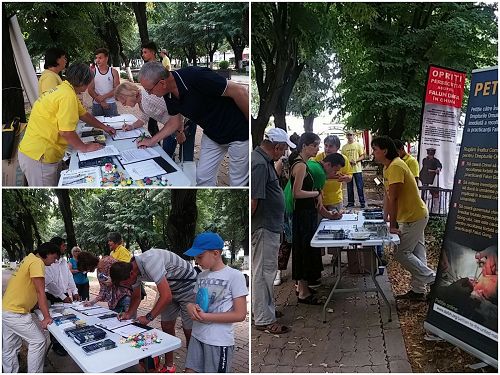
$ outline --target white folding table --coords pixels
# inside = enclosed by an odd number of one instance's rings
[[[389,321],[392,321],[392,314],[391,307],[376,278],[374,258],[378,258],[376,251],[376,246],[382,246],[388,243],[399,244],[399,236],[394,234],[390,234],[385,238],[374,235],[365,240],[357,240],[349,238],[349,234],[358,230],[362,230],[365,220],[361,211],[356,214],[348,214],[339,220],[322,220],[319,225],[311,241],[311,247],[318,248],[325,248],[332,247],[339,248],[339,251],[365,251],[370,253],[370,269],[368,270],[375,286],[374,288],[337,288],[342,278],[341,261],[340,254],[337,258],[337,264],[338,268],[336,280],[324,305],[322,314],[323,322],[326,322],[326,313],[327,307],[332,298],[334,293],[353,292],[377,292],[381,295],[389,310]],[[346,233],[348,237],[342,240],[326,239],[322,239],[323,235],[318,238],[318,232],[325,229],[330,230],[338,230],[343,229]]]
[[[168,155],[159,144],[152,148],[159,153],[161,157],[175,169],[175,172],[167,173],[168,184],[172,186],[185,187],[194,185],[192,178],[188,177],[183,171]],[[106,137],[106,145],[114,145],[119,151],[128,149],[137,148],[137,144],[133,138],[126,139],[114,140],[109,134],[104,133]],[[77,151],[69,150],[71,157],[69,168],[71,170],[79,169],[79,160]],[[117,171],[122,173],[127,177],[129,176],[127,172],[123,167],[116,156],[113,156],[113,162],[117,167]],[[76,132],[81,136],[82,128],[87,125],[81,121],[79,121]],[[127,123],[135,122],[137,119],[132,115],[126,115],[130,117],[130,119]],[[149,134],[146,129],[141,129],[144,133]]]
[[[102,351],[88,355],[84,352],[81,346],[77,344],[58,326],[54,322],[47,327],[49,331],[66,350],[71,357],[84,372],[97,373],[108,373],[117,372],[124,369],[138,364],[140,359],[157,356],[175,350],[181,346],[181,340],[160,330],[154,329],[147,331],[147,333],[156,333],[157,337],[161,339],[161,343],[155,343],[142,348],[133,348],[130,343],[121,344],[120,341],[123,337],[116,333],[106,330],[106,339],[111,339],[117,344],[116,348]],[[65,307],[71,310],[79,319],[83,320],[89,325],[94,325],[100,322],[99,315],[93,316],[88,316],[70,307]],[[40,309],[35,311],[39,318],[43,318]],[[51,309],[58,308],[55,304]],[[114,313],[110,309],[107,313]]]

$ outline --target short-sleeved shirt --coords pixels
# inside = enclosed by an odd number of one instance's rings
[[[323,188],[323,205],[335,205],[341,203],[343,200],[342,183],[337,180],[333,179],[327,179]],[[345,165],[340,169],[338,173],[346,175],[352,175],[352,169],[350,165],[349,161],[345,155],[341,155],[343,156]],[[315,158],[316,161],[322,161],[326,156],[326,152],[320,152]]]
[[[141,87],[141,101],[140,106],[142,111],[140,112],[139,117],[143,122],[147,123],[149,118],[152,118],[163,124],[167,123],[171,117],[168,112],[165,101],[162,97],[159,97],[155,95],[149,94]]]
[[[47,69],[42,72],[42,73],[40,77],[38,85],[39,88],[38,93],[40,97],[44,92],[45,92],[50,90],[61,84],[63,82],[60,76],[56,73],[48,69]]]
[[[172,72],[179,92],[179,100],[170,94],[163,96],[170,115],[182,114],[203,128],[205,135],[218,144],[226,144],[237,141],[245,141],[249,139],[249,129],[247,120],[232,98],[222,96],[227,88],[227,80],[208,68],[196,67],[187,67]]]
[[[398,197],[397,218],[397,222],[404,223],[415,222],[425,217],[428,213],[427,207],[420,197],[419,191],[414,177],[407,165],[397,156],[388,167],[384,167],[383,173],[384,181],[384,185],[389,199],[389,185],[396,183],[402,183],[402,187]]]
[[[180,298],[185,294],[191,294],[196,280],[197,274],[195,270],[191,264],[174,253],[167,250],[159,249],[151,249],[133,258],[139,269],[140,274],[136,282],[133,286],[134,289],[138,287],[141,281],[155,282],[158,285],[164,277],[166,278],[174,298]]]
[[[284,211],[285,207],[283,190],[281,188],[279,178],[276,172],[273,161],[259,145],[251,154],[251,173],[252,177],[251,194],[251,198],[259,201],[255,212],[252,216],[251,225],[252,232],[260,228],[263,228],[275,233],[281,233],[283,229]]]
[[[355,160],[359,159],[359,157],[365,153],[363,148],[362,145],[357,142],[354,142],[350,144],[349,143],[345,144],[342,148],[340,152],[348,158],[348,160]],[[352,173],[358,173],[362,172],[362,167],[361,162],[357,162],[354,167],[353,165],[352,168]]]
[[[34,160],[40,160],[43,155],[45,163],[54,163],[60,161],[63,157],[68,144],[66,140],[58,133],[61,131],[75,131],[79,118],[87,112],[78,98],[76,92],[69,82],[65,81],[53,89],[46,92],[35,102],[28,123],[25,134],[18,149],[27,156]]]
[[[124,247],[123,245],[120,245],[116,248],[109,254],[114,258],[119,261],[126,262],[130,262],[132,256],[129,250]]]
[[[30,312],[37,302],[37,293],[32,278],[38,277],[45,278],[45,265],[42,259],[31,253],[30,253],[22,261],[17,271],[14,272],[8,283],[2,302],[2,310],[17,313],[25,314]]]
[[[239,271],[227,266],[218,271],[213,271],[207,270],[200,273],[197,279],[194,293],[197,293],[200,288],[206,288],[208,293],[209,299],[208,313],[224,313],[232,310],[233,306],[233,300],[239,297],[248,295],[248,291],[244,275]],[[198,322],[193,321],[192,335],[203,343],[215,346],[230,346],[234,345],[233,323]]]
[[[165,68],[165,69],[170,71],[171,69],[171,65],[170,60],[168,56],[165,56],[162,60],[162,64]]]
[[[409,154],[406,154],[402,159],[407,165],[414,176],[415,177],[419,177],[419,166],[418,162],[414,157]]]
[[[73,273],[73,277],[75,284],[80,285],[89,283],[89,280],[86,274],[87,273],[80,272],[76,272],[78,273]],[[68,261],[68,263],[70,263],[73,270],[77,270],[78,268],[78,263],[76,259],[72,257]]]

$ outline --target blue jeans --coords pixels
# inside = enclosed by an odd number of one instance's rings
[[[186,137],[186,141],[182,145],[182,153],[183,151],[182,160],[185,161],[193,161],[194,157],[194,145],[197,126],[195,123],[190,120],[187,120],[184,126],[184,132]],[[163,140],[163,144],[162,146],[165,152],[174,160],[174,154],[177,146],[177,142],[174,133]]]
[[[108,109],[104,109],[100,104],[93,103],[92,108],[92,115],[95,116],[102,116],[109,117],[118,116],[117,106],[116,102],[114,103],[109,103],[109,107]]]
[[[348,200],[348,204],[350,205],[354,205],[354,183],[356,183],[357,191],[360,205],[365,205],[365,201],[363,189],[363,181],[362,172],[357,172],[359,173],[353,173],[353,177],[351,181],[347,183]]]

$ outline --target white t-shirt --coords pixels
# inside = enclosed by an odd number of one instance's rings
[[[96,66],[94,79],[95,91],[98,95],[106,94],[114,90],[113,69],[112,67],[108,67],[107,73],[102,74]],[[114,95],[106,99],[106,103],[115,103]],[[97,104],[96,100],[92,101]]]
[[[244,275],[239,271],[227,266],[218,271],[211,271],[207,270],[202,272],[198,275],[194,291],[196,295],[200,287],[208,289],[209,302],[208,313],[219,313],[231,311],[233,307],[233,299],[248,295],[248,291]],[[233,323],[204,323],[193,321],[192,336],[204,343],[215,346],[230,346],[234,345]]]

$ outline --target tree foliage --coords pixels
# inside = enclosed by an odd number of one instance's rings
[[[191,245],[196,233],[210,229],[219,232],[228,245],[233,255],[242,247],[248,254],[248,191],[241,190],[147,189],[71,189],[67,190],[53,189],[4,189],[2,207],[3,248],[12,260],[20,260],[40,243],[47,241],[55,235],[67,237],[70,245],[70,234],[72,225],[75,239],[71,245],[78,244],[83,250],[102,255],[109,253],[106,238],[107,233],[114,231],[121,233],[127,248],[145,251],[153,247],[168,249],[182,255]]]
[[[338,60],[341,67],[341,83],[339,87],[339,103],[345,123],[348,127],[361,130],[366,129],[395,138],[414,139],[418,135],[420,127],[420,116],[428,66],[434,64],[465,71],[469,74],[473,69],[497,64],[497,22],[494,12],[496,4],[484,5],[469,3],[388,3],[346,4],[336,3],[339,27],[335,42]]]

